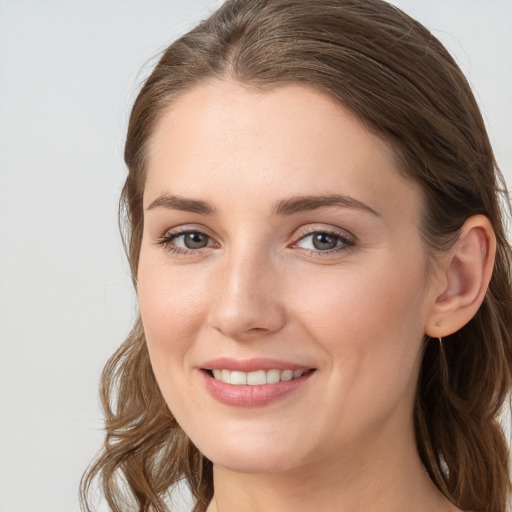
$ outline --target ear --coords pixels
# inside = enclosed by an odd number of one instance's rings
[[[486,216],[477,215],[469,218],[462,227],[460,237],[448,253],[440,258],[439,267],[434,294],[434,300],[428,316],[425,331],[427,335],[434,338],[447,336],[457,331],[470,321],[478,310],[484,299],[492,274],[496,250],[496,238],[490,222]]]

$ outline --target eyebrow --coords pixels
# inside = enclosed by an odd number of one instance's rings
[[[380,218],[380,215],[374,209],[362,202],[349,196],[337,194],[330,194],[326,195],[307,195],[295,196],[277,201],[272,208],[271,213],[273,217],[284,216],[306,211],[310,211],[325,207],[329,207],[333,206],[347,208],[353,208],[364,211]],[[217,213],[217,209],[212,205],[206,201],[193,199],[171,194],[163,194],[158,197],[148,206],[146,210],[151,210],[155,208],[160,207],[190,212],[208,216],[212,216]]]

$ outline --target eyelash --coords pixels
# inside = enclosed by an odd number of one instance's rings
[[[300,237],[296,243],[316,234],[323,234],[336,239],[342,243],[335,248],[324,251],[307,249],[302,249],[306,254],[316,256],[325,256],[330,255],[351,249],[355,246],[356,241],[342,233],[329,230],[314,230],[308,232],[302,233]],[[184,249],[171,244],[178,237],[192,233],[196,234],[200,234],[211,240],[211,238],[200,230],[188,229],[180,229],[167,233],[157,240],[157,244],[163,246],[166,251],[183,256],[192,255],[196,255],[208,247],[196,249]]]

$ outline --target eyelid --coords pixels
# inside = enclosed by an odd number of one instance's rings
[[[300,240],[309,235],[317,233],[324,233],[333,235],[338,236],[345,239],[349,239],[355,242],[357,238],[353,234],[345,229],[334,227],[316,226],[312,227],[309,225],[310,227],[301,226],[295,236]]]
[[[353,249],[356,244],[356,237],[345,230],[342,230],[338,228],[323,228],[319,227],[316,229],[311,229],[301,228],[298,235],[299,238],[293,243],[292,247],[296,247],[307,254],[315,257],[320,256],[332,256],[348,250]],[[325,250],[303,248],[296,245],[303,240],[316,234],[324,234],[330,237],[337,239],[337,245],[333,248]]]
[[[338,252],[352,248],[356,242],[356,237],[348,231],[337,228],[327,228],[319,226],[315,228],[302,226],[295,235],[295,241],[288,247],[297,248],[306,253],[314,255],[331,255]],[[205,228],[187,225],[169,229],[160,237],[156,241],[157,244],[162,246],[168,251],[183,255],[199,255],[206,249],[219,245],[212,236],[207,233]],[[306,238],[316,234],[324,234],[338,239],[341,243],[330,249],[325,250],[301,248],[296,245]],[[209,239],[208,246],[193,249],[185,248],[177,246],[171,243],[174,239],[189,233],[194,233],[203,235]],[[213,245],[209,244],[213,241]]]
[[[178,226],[166,229],[165,232],[157,239],[160,240],[167,238],[176,237],[183,234],[192,233],[199,233],[204,235],[213,240],[215,238],[209,234],[207,228],[203,226],[199,225],[178,225]]]
[[[213,241],[218,247],[218,244],[212,236],[208,234],[206,229],[202,226],[197,227],[193,225],[183,225],[168,229],[164,233],[164,234],[156,239],[156,244],[161,246],[167,251],[182,255],[198,255],[205,249],[211,248],[210,241]],[[172,241],[177,238],[188,233],[195,233],[203,235],[209,239],[209,244],[205,247],[194,249],[183,248],[173,244]]]

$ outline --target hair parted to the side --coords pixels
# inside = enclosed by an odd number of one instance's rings
[[[498,418],[508,399],[512,381],[512,252],[506,238],[504,214],[511,208],[504,181],[497,166],[480,111],[465,77],[441,43],[423,26],[383,0],[228,0],[210,17],[168,47],[136,98],[130,119],[124,157],[129,170],[121,198],[121,219],[127,222],[126,245],[135,285],[143,225],[142,193],[144,188],[146,152],[156,123],[179,94],[207,80],[228,77],[262,90],[290,83],[300,83],[318,89],[352,110],[368,127],[392,144],[403,173],[421,186],[426,204],[421,227],[425,247],[431,258],[448,247],[457,236],[465,220],[476,213],[489,217],[497,238],[497,256],[492,280],[480,311],[462,330],[444,339],[442,347],[425,339],[425,351],[417,390],[414,413],[418,452],[431,478],[443,494],[461,509],[477,512],[504,512],[510,491],[508,446]],[[101,396],[106,418],[106,440],[102,453],[84,476],[81,489],[83,510],[90,510],[87,497],[94,480],[98,479],[113,512],[168,510],[165,501],[169,490],[182,479],[187,481],[197,501],[194,512],[204,511],[213,494],[212,466],[193,445],[175,421],[161,395],[151,369],[140,317],[127,339],[104,367]]]

